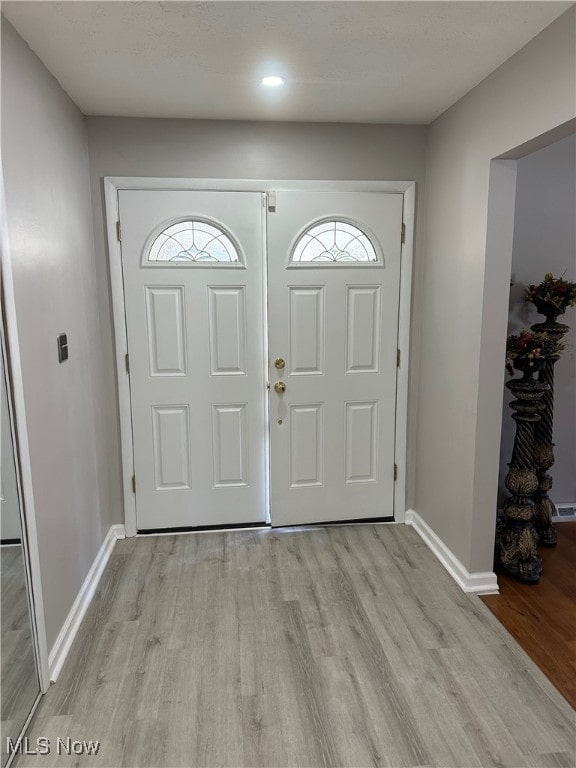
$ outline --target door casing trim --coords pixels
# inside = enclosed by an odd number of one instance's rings
[[[116,224],[119,218],[118,194],[120,190],[139,190],[228,191],[268,193],[282,190],[299,191],[323,191],[397,193],[403,194],[403,221],[405,225],[405,240],[402,244],[399,295],[398,347],[401,351],[401,363],[397,371],[395,450],[397,477],[394,487],[394,519],[398,524],[406,521],[406,480],[409,372],[410,368],[410,332],[416,186],[415,181],[285,180],[158,178],[153,177],[104,177],[105,217],[110,275],[119,406],[124,512],[126,537],[137,535],[136,500],[132,488],[134,468],[129,374],[126,369],[127,337],[121,253],[121,245],[117,238]]]

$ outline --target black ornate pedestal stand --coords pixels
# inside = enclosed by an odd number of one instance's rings
[[[554,464],[553,422],[554,412],[554,368],[560,354],[549,358],[539,376],[539,381],[548,387],[542,397],[543,408],[540,420],[534,426],[534,459],[537,470],[538,486],[533,496],[535,504],[534,523],[539,539],[539,543],[544,546],[555,546],[557,542],[557,534],[551,520],[555,507],[548,494],[552,487],[553,480],[548,471]],[[557,322],[556,318],[563,312],[548,303],[535,301],[538,312],[546,316],[546,322],[534,324],[531,328],[536,332],[545,332],[557,342],[569,331],[569,326]]]
[[[542,570],[542,562],[537,552],[538,539],[534,526],[535,505],[532,496],[539,486],[534,460],[534,426],[540,419],[540,414],[544,406],[540,401],[548,386],[532,377],[536,367],[523,360],[514,362],[516,369],[524,370],[523,378],[510,380],[506,385],[516,398],[509,406],[514,410],[513,417],[516,422],[516,433],[512,456],[505,484],[511,495],[504,507],[503,517],[498,520],[496,535],[496,568],[501,572],[527,583],[538,583]]]

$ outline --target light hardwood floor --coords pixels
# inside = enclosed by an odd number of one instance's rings
[[[366,525],[309,529],[251,531],[140,538],[118,542],[61,676],[42,701],[29,735],[102,741],[98,757],[35,757],[19,760],[18,766],[266,766],[349,766],[442,766],[456,768],[491,766],[568,768],[574,765],[574,712],[477,597],[463,594],[410,527]]]

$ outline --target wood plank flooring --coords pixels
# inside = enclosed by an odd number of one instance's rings
[[[26,587],[23,553],[21,545],[5,545],[0,548],[0,618],[1,642],[0,737],[0,753],[4,764],[6,740],[8,737],[17,738],[37,698],[40,689],[36,670]]]
[[[538,585],[526,585],[507,577],[499,575],[500,595],[482,597],[485,603],[571,704],[576,709],[576,522],[560,522],[556,527],[558,534],[558,545],[554,548],[540,548],[545,569]]]
[[[153,766],[157,768],[185,766],[294,766],[401,767],[434,766],[449,768],[574,766],[574,712],[477,597],[463,594],[411,528],[401,525],[359,525],[327,528],[225,532],[129,539],[118,542],[58,682],[48,691],[35,716],[29,735],[102,741],[98,756],[21,757],[17,766]]]

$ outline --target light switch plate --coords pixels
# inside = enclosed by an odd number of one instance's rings
[[[58,351],[58,359],[60,363],[65,362],[69,358],[68,345],[67,334],[63,333],[58,335],[57,339]]]

